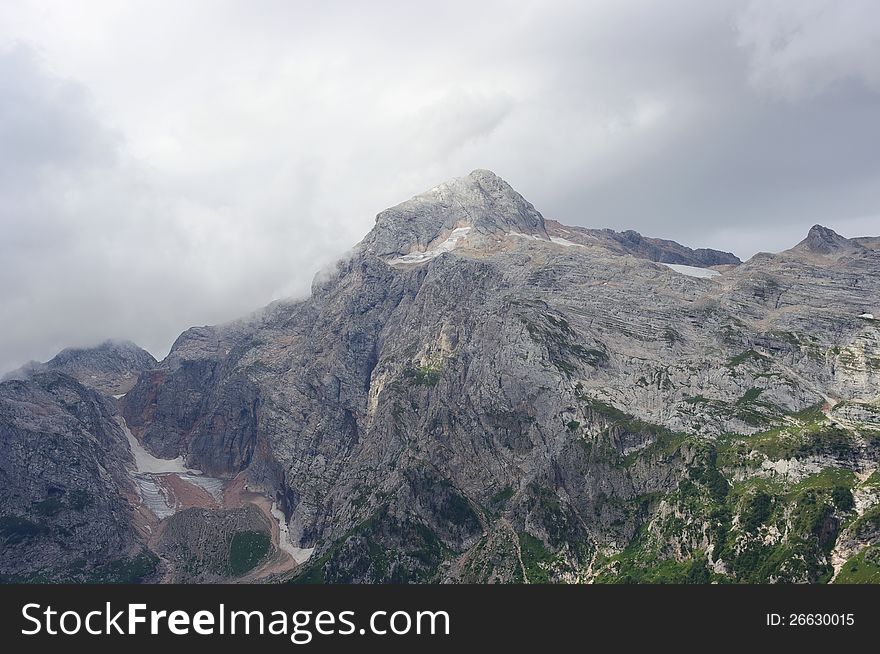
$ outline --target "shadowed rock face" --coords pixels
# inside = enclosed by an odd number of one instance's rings
[[[880,333],[862,313],[880,314],[880,252],[839,242],[838,257],[796,248],[742,263],[727,253],[686,248],[674,242],[545,222],[536,209],[493,173],[477,170],[379,214],[374,229],[334,270],[315,279],[309,300],[277,303],[253,316],[221,326],[193,328],[182,334],[164,361],[142,374],[120,404],[127,424],[152,453],[222,477],[242,473],[252,490],[265,490],[283,508],[295,547],[316,550],[298,578],[316,581],[504,581],[645,580],[659,561],[703,581],[711,573],[735,580],[825,580],[841,510],[831,505],[800,521],[797,513],[832,501],[822,494],[805,498],[788,486],[833,467],[868,477],[876,465],[879,440],[867,435],[880,380]],[[745,532],[756,482],[770,479],[780,494],[758,502],[756,530],[774,527],[786,552],[754,554],[748,548],[774,539]],[[688,276],[654,262],[727,266],[724,273],[711,279]]]
[[[143,553],[143,544],[132,525],[132,509],[128,501],[133,492],[126,468],[130,463],[130,452],[119,422],[114,402],[61,373],[37,373],[28,381],[13,380],[0,383],[0,535],[3,540],[0,573],[4,581],[136,581],[150,575],[156,564],[153,555]]]

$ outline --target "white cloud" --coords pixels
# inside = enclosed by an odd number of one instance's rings
[[[579,2],[571,0],[511,2],[352,2],[100,0],[79,3],[35,0],[0,5],[0,371],[30,358],[47,358],[63,346],[129,336],[161,356],[182,328],[234,318],[276,298],[307,293],[313,273],[352,246],[372,227],[374,214],[446,179],[480,167],[496,170],[546,215],[572,224],[637,230],[699,246],[743,247],[742,254],[766,248],[761,239],[790,246],[816,221],[833,225],[878,214],[880,187],[876,38],[879,11],[870,3],[782,4],[698,0]],[[788,97],[789,102],[769,102],[755,87]]]
[[[856,80],[880,91],[880,17],[876,0],[800,0],[796,2],[781,0],[753,0],[738,18],[739,43],[751,53],[751,80],[761,88],[789,98],[819,94],[836,82]]]

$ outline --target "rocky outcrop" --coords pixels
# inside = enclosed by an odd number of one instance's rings
[[[796,252],[807,252],[825,255],[836,254],[843,252],[851,252],[860,249],[862,247],[857,241],[848,239],[838,234],[832,229],[817,224],[810,229],[805,239],[796,245],[792,250]]]

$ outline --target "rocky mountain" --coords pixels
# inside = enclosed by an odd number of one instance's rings
[[[158,363],[151,354],[129,341],[116,341],[108,340],[95,347],[65,349],[48,362],[32,362],[6,375],[4,379],[27,379],[37,372],[54,371],[64,373],[89,386],[111,395],[124,394],[134,385],[140,372],[155,368]]]
[[[466,177],[454,179],[379,214],[376,219],[376,226],[357,247],[357,252],[384,258],[409,255],[447,249],[442,248],[456,231],[461,239],[472,230],[468,240],[475,245],[488,245],[511,233],[549,240],[542,215],[529,203],[492,172],[484,170],[476,170]]]
[[[562,225],[556,221],[547,220],[545,224],[551,237],[555,237],[558,242],[571,242],[587,247],[599,247],[621,255],[626,254],[639,258],[662,263],[706,267],[726,265],[738,265],[742,261],[732,253],[703,248],[693,249],[669,240],[645,237],[633,230],[618,232],[608,229],[592,229]]]
[[[851,254],[859,251],[863,248],[857,241],[848,239],[821,225],[814,225],[809,231],[806,237],[792,249],[793,252],[810,253],[821,255],[830,255]]]
[[[473,171],[379,214],[373,229],[335,268],[316,277],[308,300],[279,302],[252,316],[226,325],[192,328],[180,336],[166,359],[143,371],[119,403],[122,419],[107,413],[135,455],[127,473],[139,490],[133,496],[108,485],[104,494],[129,497],[128,523],[158,560],[155,578],[206,581],[224,577],[311,582],[652,582],[880,580],[880,395],[880,329],[880,254],[869,239],[847,239],[817,225],[802,243],[780,254],[761,254],[742,264],[734,255],[618,232],[564,226],[545,218],[499,177],[488,171]],[[1,512],[23,516],[39,527],[55,528],[30,509],[51,483],[67,492],[71,482],[45,474],[36,480],[31,495]],[[29,381],[0,383],[0,397],[35,391],[43,375]],[[0,416],[3,444],[18,415],[4,408]],[[29,472],[12,464],[10,487],[23,488]],[[217,534],[210,548],[189,542],[207,530]],[[42,414],[56,400],[43,396],[29,411]],[[26,547],[43,535],[23,535],[18,546]],[[239,559],[256,564],[243,573]]]

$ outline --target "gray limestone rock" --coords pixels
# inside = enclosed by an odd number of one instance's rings
[[[0,383],[0,533],[3,542],[0,573],[5,581],[49,581],[54,582],[135,581],[152,576],[156,563],[155,556],[144,551],[144,544],[134,525],[131,501],[135,495],[127,470],[132,460],[114,402],[59,372],[36,373],[30,381],[11,380]]]

